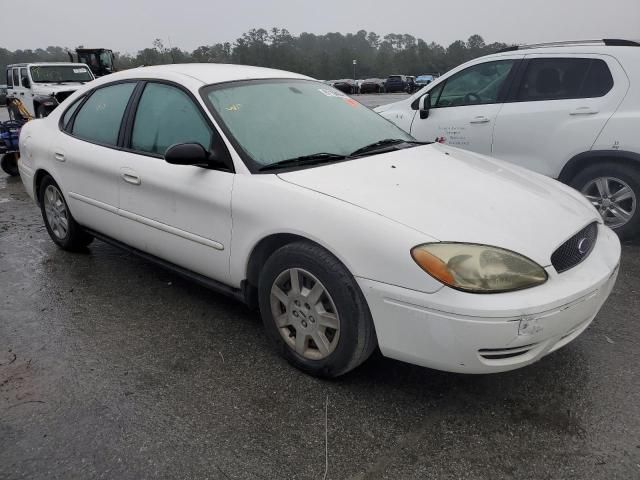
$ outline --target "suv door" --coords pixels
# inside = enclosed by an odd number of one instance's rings
[[[126,151],[119,156],[119,211],[125,243],[187,269],[222,282],[228,281],[231,232],[231,194],[234,177],[232,172],[193,166],[175,165],[165,162],[164,153],[169,146],[178,143],[197,142],[209,150],[215,142],[223,142],[194,98],[181,88],[172,84],[151,82],[146,83],[130,119],[130,138],[126,140]]]
[[[557,178],[567,161],[578,154],[590,150],[602,128],[624,98],[629,86],[628,78],[617,61],[613,57],[602,55],[535,54],[526,56],[517,82],[511,92],[510,97],[501,110],[496,121],[492,154],[497,157],[552,177]]]
[[[117,213],[118,197],[119,159],[122,154],[118,147],[124,113],[137,83],[135,81],[111,84],[97,88],[68,107],[60,119],[60,127],[67,135],[56,135],[52,146],[53,164],[56,169],[54,174],[61,188],[67,193],[66,197],[71,211],[75,219],[82,225],[120,240],[120,224]]]
[[[490,154],[494,124],[515,72],[520,57],[486,61],[472,65],[452,75],[429,90],[431,106],[428,117],[423,119],[419,114],[414,115],[410,133],[420,141],[436,141],[484,154]],[[417,100],[414,105],[417,109]]]

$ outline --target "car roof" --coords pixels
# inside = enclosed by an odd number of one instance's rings
[[[242,65],[228,64],[198,63],[190,63],[188,64],[174,64],[140,67],[110,74],[100,79],[111,81],[123,79],[148,78],[166,79],[181,76],[207,84],[221,83],[240,80],[263,79],[279,78],[296,79],[313,79],[310,77],[286,71],[267,68]]]
[[[28,63],[20,63],[7,65],[7,68],[14,67],[40,66],[80,66],[87,67],[87,65],[83,63],[71,62],[30,62]]]

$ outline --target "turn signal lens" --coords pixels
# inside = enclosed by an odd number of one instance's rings
[[[474,244],[452,243],[433,243],[416,246],[410,251],[415,262],[426,272],[440,282],[452,288],[474,293],[499,293],[530,288],[544,283],[548,278],[545,270],[535,262],[521,255],[501,248]]]

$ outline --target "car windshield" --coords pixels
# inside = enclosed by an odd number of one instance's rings
[[[93,77],[87,67],[80,65],[41,65],[37,66],[32,66],[30,69],[33,82],[40,83],[53,83],[76,82],[87,82],[93,80]]]
[[[394,139],[410,142],[415,139],[363,105],[337,90],[323,83],[309,80],[280,79],[246,81],[206,87],[202,92],[206,102],[242,150],[249,167],[256,170],[286,160],[319,154],[339,156],[348,156],[361,148],[383,140]]]

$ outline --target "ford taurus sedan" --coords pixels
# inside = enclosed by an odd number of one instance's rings
[[[527,365],[569,343],[588,327],[609,295],[617,275],[621,244],[588,201],[575,191],[545,177],[493,159],[440,144],[424,145],[338,90],[307,77],[286,72],[243,66],[190,64],[139,68],[106,76],[80,89],[45,119],[29,122],[21,131],[19,168],[26,190],[37,201],[51,239],[64,250],[85,250],[94,238],[113,243],[259,309],[268,334],[286,360],[310,374],[331,377],[347,372],[365,361],[377,345],[385,356],[424,366],[454,372],[481,373],[505,371]]]

